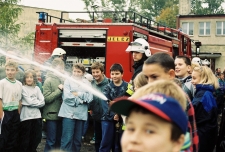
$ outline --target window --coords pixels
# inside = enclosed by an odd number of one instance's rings
[[[216,34],[219,35],[225,35],[225,21],[220,21],[216,22]]]
[[[182,31],[187,34],[189,35],[193,35],[193,22],[183,22],[182,25]]]
[[[210,35],[210,22],[199,22],[199,35]]]

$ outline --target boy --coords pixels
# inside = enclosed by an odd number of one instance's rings
[[[195,91],[194,87],[191,82],[191,76],[190,74],[192,70],[191,60],[186,56],[177,56],[175,59],[175,74],[182,82],[182,87],[184,91],[189,97],[191,101],[192,101],[192,100],[194,96]]]
[[[112,147],[114,148],[115,146],[115,151],[120,151],[118,146],[119,142],[114,146],[115,131],[114,116],[116,116],[117,115],[113,112],[109,110],[109,106],[112,104],[114,99],[119,97],[128,95],[128,83],[122,80],[123,76],[123,68],[121,64],[116,63],[112,65],[110,69],[110,75],[112,80],[105,88],[103,92],[103,93],[106,97],[108,100],[108,104],[105,100],[105,102],[102,102],[103,112],[103,116],[101,120],[102,130],[102,138],[99,150],[99,152],[109,152]],[[116,139],[116,141],[120,141],[118,140]]]
[[[6,78],[2,79],[0,82],[0,121],[2,121],[1,131],[0,138],[0,151],[16,151],[16,145],[19,131],[18,130],[19,125],[20,121],[20,114],[19,116],[20,111],[22,91],[22,83],[15,79],[15,78],[18,71],[18,64],[15,62],[11,60],[12,61],[7,61],[5,65]]]
[[[148,58],[145,62],[143,66],[143,71],[142,71],[147,78],[148,78],[148,82],[150,83],[157,80],[168,80],[173,81],[175,77],[175,67],[174,60],[169,54],[163,53],[156,53]],[[191,151],[196,152],[198,151],[198,142],[199,144],[197,130],[196,126],[195,115],[195,114],[193,106],[190,100],[191,99],[187,99],[187,106],[186,110],[188,117],[189,122],[188,125],[188,132],[190,133],[191,137],[192,144],[190,148]]]
[[[91,110],[91,115],[94,120],[94,124],[95,140],[95,148],[96,152],[100,151],[99,150],[100,145],[102,138],[102,132],[101,121],[103,113],[102,103],[102,99],[94,95],[93,100],[89,105],[89,109]],[[104,74],[104,66],[102,63],[98,62],[94,62],[91,67],[92,75],[94,79],[91,83],[93,88],[97,89],[98,91],[103,92],[103,91],[107,85],[110,81]],[[108,109],[109,108],[105,109],[108,110]],[[104,100],[103,102],[105,102]]]
[[[179,152],[184,142],[184,136],[186,132],[187,128],[187,119],[186,115],[176,99],[160,94],[156,93],[146,95],[141,98],[137,99],[126,99],[122,98],[115,101],[112,105],[111,109],[116,112],[123,115],[128,116],[126,126],[121,142],[122,150],[123,152],[132,151],[161,152]]]

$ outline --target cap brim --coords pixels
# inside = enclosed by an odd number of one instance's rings
[[[113,112],[127,116],[128,116],[129,112],[130,112],[130,108],[136,105],[138,105],[144,108],[158,116],[168,121],[171,121],[171,119],[163,112],[154,106],[148,103],[142,101],[131,99],[126,98],[122,97],[123,98],[117,98],[113,104],[112,103],[111,109]]]

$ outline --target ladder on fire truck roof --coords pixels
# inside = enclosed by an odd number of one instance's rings
[[[43,22],[50,23],[51,23],[52,18],[59,19],[59,22],[62,23],[68,22],[73,23],[78,23],[72,20],[68,20],[63,18],[64,14],[71,13],[85,14],[85,13],[90,15],[91,16],[91,20],[89,21],[81,19],[76,19],[84,23],[96,23],[96,18],[98,18],[98,14],[111,14],[113,21],[114,19],[114,24],[116,20],[116,23],[132,23],[148,29],[151,30],[162,33],[167,36],[172,37],[177,37],[177,33],[180,32],[180,31],[176,29],[170,28],[166,26],[151,19],[145,17],[133,11],[101,11],[83,12],[74,12],[62,11],[61,13],[61,17],[52,16],[45,12],[35,12],[39,14],[39,20],[43,20]],[[119,21],[118,17],[122,18]]]

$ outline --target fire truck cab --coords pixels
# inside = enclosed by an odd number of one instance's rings
[[[57,47],[63,48],[66,52],[67,60],[66,58],[66,63],[70,65],[77,63],[83,63],[90,73],[90,67],[93,62],[102,62],[105,66],[105,72],[106,76],[110,77],[110,72],[109,70],[112,64],[119,63],[124,67],[124,80],[129,81],[133,73],[133,67],[132,69],[133,61],[131,53],[126,53],[125,51],[129,44],[137,38],[142,38],[149,42],[151,54],[158,52],[165,52],[174,57],[178,55],[186,55],[190,58],[192,56],[191,45],[191,40],[189,36],[178,30],[166,27],[154,21],[144,17],[141,15],[134,12],[127,12],[123,11],[119,12],[113,12],[109,11],[108,14],[116,14],[121,18],[115,21],[111,18],[107,18],[102,20],[96,20],[96,14],[102,13],[104,17],[104,12],[89,12],[92,16],[92,20],[88,21],[80,19],[76,22],[66,23],[68,20],[63,19],[63,13],[77,13],[75,12],[61,12],[61,17],[54,17],[59,19],[59,23],[51,23],[51,18],[53,17],[44,12],[39,12],[39,23],[36,24],[35,44],[34,51],[34,60],[40,63],[44,63],[51,55],[52,51]]]

